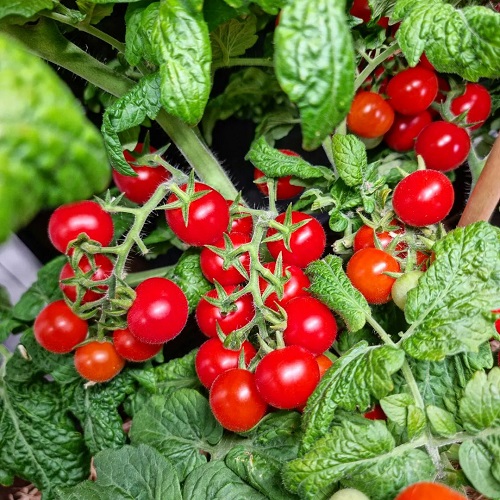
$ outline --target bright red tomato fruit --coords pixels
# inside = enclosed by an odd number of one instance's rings
[[[253,230],[253,218],[249,215],[241,214],[238,214],[230,216],[230,227],[228,228],[228,232],[236,232],[243,233],[251,235]],[[234,201],[231,200],[226,200],[227,205],[229,210]]]
[[[222,342],[217,338],[211,338],[201,345],[196,355],[195,362],[195,367],[199,380],[206,388],[210,388],[217,376],[226,371],[234,368],[238,368],[239,358],[243,350],[245,365],[248,365],[256,354],[256,350],[249,341],[244,341],[240,350],[232,350],[225,348]]]
[[[388,231],[383,231],[375,232],[373,228],[367,225],[363,225],[356,233],[353,240],[353,249],[355,253],[363,248],[376,248],[375,237],[376,236],[382,248],[386,248],[396,237],[400,236],[404,233],[404,229],[398,223],[398,221],[392,221],[390,225],[399,226],[399,229]],[[397,244],[395,250],[398,251],[402,250],[405,246],[403,242]]]
[[[378,93],[367,91],[360,91],[355,96],[349,112],[347,116],[347,126],[352,133],[364,138],[375,138],[384,135],[392,126],[394,119],[394,111],[385,99]]]
[[[407,487],[397,495],[396,500],[466,500],[466,497],[448,487],[440,483],[426,482],[418,482],[420,483],[415,483]]]
[[[301,407],[306,404],[307,400],[318,384],[320,377],[318,364],[314,355],[300,346],[293,345],[272,351],[264,356],[257,366],[255,373],[255,380],[259,394],[268,404],[281,409],[291,409]]]
[[[113,342],[116,352],[123,358],[128,361],[137,362],[142,362],[150,359],[158,354],[162,350],[163,346],[162,344],[154,344],[142,342],[131,333],[129,329],[118,329],[113,332]]]
[[[432,114],[427,110],[425,110],[416,115],[407,116],[397,114],[393,124],[389,131],[384,135],[384,140],[391,149],[398,152],[404,152],[412,150],[414,147],[416,138],[423,129],[432,122]]]
[[[364,417],[371,420],[387,420],[387,417],[379,404],[376,404],[372,409],[364,413]]]
[[[105,212],[97,202],[85,200],[59,206],[52,214],[49,219],[48,232],[50,240],[56,249],[63,253],[67,252],[67,247],[70,242],[78,237],[81,233],[85,233],[90,239],[96,241],[104,246],[109,245],[113,237],[114,228],[112,219],[109,213]]]
[[[452,183],[443,173],[436,170],[418,170],[413,172],[399,182],[394,190],[392,203],[395,212],[399,219],[409,226],[421,227],[441,222],[449,213],[453,207],[454,199],[454,191]]]
[[[369,6],[368,0],[354,0],[351,7],[349,13],[353,16],[360,18],[364,23],[368,23],[371,18],[371,10]]]
[[[181,288],[173,282],[165,278],[157,277],[144,280],[136,289],[136,296],[127,314],[128,327],[134,336],[144,343],[159,344],[171,340],[181,332],[187,322],[188,314],[188,302]]]
[[[268,406],[259,394],[256,387],[254,374],[246,370],[237,368],[234,368],[219,375],[212,384],[209,395],[209,401],[211,409],[215,417],[222,426],[226,429],[235,432],[245,432],[257,425],[267,412]]]
[[[455,115],[459,115],[466,112],[466,123],[470,124],[474,123],[470,128],[472,131],[478,128],[484,123],[491,113],[492,102],[491,97],[487,89],[480,84],[467,82],[463,94],[453,99],[450,106],[451,112]]]
[[[398,261],[392,256],[385,251],[375,248],[366,248],[354,253],[349,260],[346,269],[346,273],[353,286],[360,291],[369,304],[382,304],[388,302],[391,297],[390,292],[395,279],[385,274],[387,272],[400,272],[400,267]]]
[[[415,144],[415,153],[423,158],[427,168],[442,171],[449,171],[458,167],[466,160],[470,150],[471,144],[470,138],[466,130],[453,123],[442,121],[435,121],[426,126],[420,133],[417,138]]]
[[[34,336],[38,343],[48,351],[59,354],[67,353],[73,350],[75,346],[84,341],[87,335],[88,329],[88,323],[76,315],[66,303],[62,300],[57,300],[45,306],[35,319],[34,326]]]
[[[276,199],[281,200],[293,198],[299,195],[304,191],[304,187],[302,186],[295,185],[291,183],[292,176],[285,176],[278,179],[276,185]],[[258,190],[267,197],[269,195],[269,191],[267,183],[256,183]],[[260,169],[254,168],[254,172],[253,176],[255,181],[261,178],[265,175]]]
[[[123,368],[125,364],[125,360],[118,354],[113,344],[108,341],[98,341],[96,340],[88,343],[76,349],[74,357],[75,368],[80,375],[87,380],[94,382],[105,382],[110,380],[116,376]]]
[[[282,254],[283,263],[295,265],[301,268],[305,268],[309,263],[320,258],[322,256],[326,246],[326,237],[324,229],[318,221],[313,217],[307,214],[301,212],[293,211],[291,218],[293,224],[303,221],[309,221],[294,231],[290,238],[290,251],[285,247],[285,243],[283,239],[268,242],[267,247],[272,257],[276,260],[281,252]],[[282,213],[276,217],[276,221],[283,224],[285,220],[286,214]],[[267,238],[277,233],[277,229],[271,228],[267,232]]]
[[[179,239],[190,245],[196,246],[200,246],[212,244],[221,238],[223,233],[227,230],[229,223],[229,211],[227,203],[223,196],[218,192],[204,183],[196,182],[194,186],[195,193],[204,191],[208,191],[206,194],[190,203],[188,212],[187,223],[184,220],[181,208],[173,208],[165,211],[166,220],[169,226]],[[167,203],[172,203],[179,200],[177,196],[173,193],[167,198]],[[188,185],[181,185],[180,189],[185,192]]]
[[[333,361],[327,356],[325,354],[321,354],[318,356],[316,356],[316,360],[318,364],[320,374],[320,378],[322,378],[328,369],[333,365]]]

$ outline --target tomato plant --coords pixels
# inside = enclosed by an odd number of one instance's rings
[[[416,115],[396,115],[393,124],[384,136],[385,143],[392,149],[399,152],[411,151],[414,147],[416,138],[425,127],[432,122],[432,115],[428,110],[424,110]]]
[[[492,106],[491,97],[487,89],[480,84],[467,82],[465,86],[464,91],[461,95],[454,98],[451,103],[450,108],[451,112],[457,116],[466,113],[466,123],[471,124],[470,129],[475,130],[479,128],[486,120],[490,115]]]
[[[136,336],[131,333],[129,329],[125,328],[126,329],[116,329],[113,333],[113,344],[117,354],[128,361],[137,362],[143,362],[157,355],[162,350],[163,346],[162,344],[153,344],[140,341]]]
[[[368,138],[375,138],[384,135],[392,126],[394,119],[394,111],[384,98],[380,95],[374,92],[366,91],[361,91],[355,97],[352,103],[351,108],[347,116],[347,125],[350,131],[361,137]]]
[[[91,341],[77,348],[75,352],[74,361],[75,367],[77,371],[82,377],[91,382],[105,382],[116,376],[123,368],[126,362],[117,352],[112,342],[104,341]]]

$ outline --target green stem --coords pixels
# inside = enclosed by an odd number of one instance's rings
[[[367,315],[366,318],[367,321],[372,327],[380,337],[383,341],[386,344],[392,347],[397,347],[396,342],[395,344],[389,335],[384,329],[371,315]]]
[[[220,61],[212,65],[212,69],[214,70],[222,68],[238,66],[257,66],[273,68],[274,64],[271,59],[261,58],[230,58],[225,61]]]
[[[384,61],[398,50],[399,50],[399,46],[396,42],[386,49],[382,51],[379,55],[372,59],[355,80],[354,87],[355,91],[359,89],[359,88],[370,74]]]

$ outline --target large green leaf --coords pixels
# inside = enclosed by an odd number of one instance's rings
[[[28,18],[43,10],[51,10],[57,2],[57,0],[34,0],[12,1],[5,1],[5,0],[0,3],[0,19],[1,19],[10,15],[19,16]]]

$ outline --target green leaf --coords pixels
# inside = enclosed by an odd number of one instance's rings
[[[361,342],[336,361],[320,381],[317,387],[309,399],[304,414],[303,424],[305,431],[303,449],[308,450],[317,439],[326,433],[331,423],[337,407],[347,410],[353,411],[358,408],[362,411],[371,406],[372,399],[379,400],[391,392],[395,387],[391,376],[400,369],[405,359],[403,351],[387,346],[368,346],[366,342]]]
[[[217,27],[233,18],[237,17],[239,11],[232,7],[222,0],[205,0],[203,5],[204,17],[210,33]]]
[[[366,317],[371,314],[370,307],[360,292],[353,287],[342,268],[342,258],[331,255],[327,255],[324,259],[312,263],[307,267],[306,272],[311,281],[310,292],[326,304],[331,309],[337,313],[343,320],[350,331],[356,331],[361,329],[364,325],[366,321]]]
[[[219,442],[222,436],[223,430],[213,416],[207,400],[195,390],[189,389],[179,389],[167,398],[160,396],[155,396],[149,400],[141,410],[135,414],[130,433],[130,437],[133,444],[145,443],[152,446],[162,453],[165,457],[171,460],[181,481],[185,479],[193,470],[207,462],[207,456],[203,452]]]
[[[52,207],[79,199],[84,199],[107,188],[111,176],[100,134],[84,115],[83,110],[69,89],[49,66],[27,51],[15,40],[0,33],[0,94],[2,98],[2,109],[0,122],[0,241],[4,241],[12,231],[20,230],[42,207]]]
[[[211,49],[208,29],[203,17],[203,0],[172,0],[167,2],[160,2],[159,17],[152,33],[152,40],[158,61],[160,61],[161,91],[161,104],[169,113],[192,125],[196,124],[200,121],[207,103],[211,87]]]
[[[161,109],[160,98],[160,76],[158,72],[144,77],[130,91],[107,108],[103,116],[103,122],[101,130],[104,137],[105,143],[109,158],[114,168],[119,172],[125,175],[137,175],[124,159],[122,147],[118,133],[141,124],[147,118],[154,119]]]
[[[439,407],[430,405],[431,406],[426,407],[426,411],[427,417],[432,427],[434,433],[446,437],[450,437],[457,433],[457,425],[453,414]]]
[[[0,285],[0,344],[7,339],[15,328],[18,326],[18,322],[13,319],[12,314],[12,307],[10,303],[10,298],[8,293],[4,286]]]
[[[51,10],[58,1],[56,0],[34,0],[12,1],[4,1],[0,5],[0,19],[10,15],[20,16],[28,18],[33,16],[43,10]]]
[[[430,3],[425,0],[418,0],[411,2],[400,0],[396,4],[391,21],[403,20],[395,36],[410,66],[415,66],[424,52],[437,71],[447,73],[455,73],[470,81],[476,81],[482,77],[497,77],[500,72],[500,18],[494,10],[483,6],[473,6],[457,9],[452,5],[441,0]]]
[[[351,187],[361,185],[364,180],[363,172],[367,166],[367,158],[366,149],[363,143],[354,135],[349,134],[347,135],[335,134],[332,138],[332,148],[335,164],[339,175],[346,184]]]
[[[406,352],[417,359],[438,360],[450,355],[468,351],[477,352],[480,346],[491,337],[491,320],[488,314],[497,306],[500,293],[500,261],[497,256],[500,245],[500,230],[483,221],[450,232],[445,238],[436,243],[433,248],[436,259],[419,281],[417,286],[409,291],[405,311],[406,319],[411,326],[408,332],[403,335],[402,345]]]
[[[413,397],[405,393],[399,394],[392,394],[381,399],[380,404],[384,412],[389,420],[395,423],[398,427],[405,428],[407,427],[408,415],[408,407],[415,404]]]
[[[335,232],[341,232],[351,227],[354,232],[356,229],[356,225],[362,225],[356,222],[360,220],[354,209],[362,205],[363,201],[360,189],[347,186],[345,182],[339,177],[330,189],[331,203],[335,206],[329,213],[330,217],[329,222],[330,229]]]
[[[353,45],[345,14],[345,1],[318,0],[312,3],[308,0],[292,0],[281,10],[280,21],[275,33],[275,72],[282,88],[299,108],[302,121],[303,147],[307,150],[318,148],[322,142],[347,115],[354,93],[354,54]]]
[[[105,18],[109,16],[113,13],[114,4],[108,3],[97,6],[96,3],[90,0],[77,0],[77,5],[79,10],[83,15],[84,19],[91,24],[97,24]]]
[[[213,461],[197,467],[194,471],[190,473],[185,482],[183,489],[183,498],[188,499],[232,500],[248,499],[249,500],[263,500],[269,497],[261,494],[244,482],[221,461]]]
[[[436,471],[429,456],[421,450],[396,448],[394,440],[382,421],[372,421],[362,424],[345,421],[339,427],[334,427],[328,435],[318,441],[312,450],[302,457],[287,463],[283,475],[285,486],[305,499],[327,499],[337,488],[337,482],[346,487],[353,487],[365,493],[373,500],[384,500],[395,497],[402,488],[414,482],[432,479]]]
[[[287,4],[287,0],[253,0],[256,4],[260,6],[264,11],[270,14],[275,15]]]
[[[103,450],[95,456],[94,461],[97,477],[96,482],[88,480],[74,487],[61,490],[58,496],[59,500],[125,500],[129,499],[142,500],[181,500],[182,496],[179,481],[172,464],[153,448],[146,445],[141,445],[137,447],[125,446],[118,450]]]

